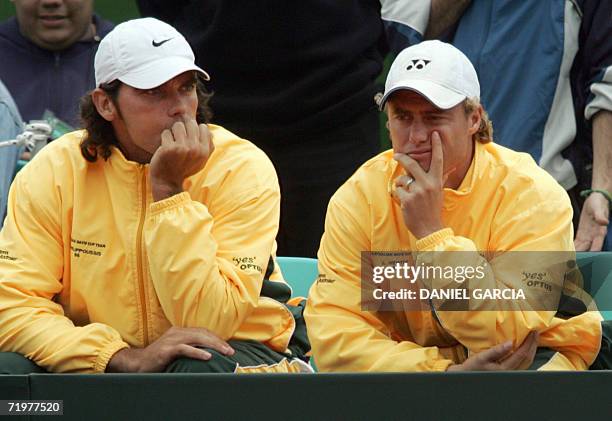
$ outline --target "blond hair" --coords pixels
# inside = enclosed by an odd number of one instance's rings
[[[480,142],[484,144],[488,143],[493,141],[493,128],[492,123],[486,111],[483,108],[483,113],[478,131],[473,135],[473,140]],[[464,102],[464,107],[466,115],[468,115],[477,109],[480,103],[477,99],[471,98],[467,98]]]

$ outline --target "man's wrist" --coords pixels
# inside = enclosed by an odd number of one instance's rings
[[[109,361],[106,368],[106,373],[122,373],[139,372],[140,369],[139,364],[139,355],[142,350],[135,348],[123,348],[114,354]]]
[[[593,189],[587,189],[580,192],[580,196],[586,199],[587,198],[592,194],[597,193],[602,195],[607,199],[609,206],[611,206],[612,208],[612,195],[609,190],[603,189],[591,188]]]
[[[444,227],[440,224],[436,224],[429,227],[420,227],[416,229],[412,232],[416,239],[420,240],[429,236],[437,232],[442,230]]]
[[[183,192],[182,183],[179,185],[173,183],[157,182],[152,181],[152,193],[154,201],[160,201],[181,193]]]

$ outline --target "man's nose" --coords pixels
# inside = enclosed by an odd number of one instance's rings
[[[44,8],[56,8],[62,5],[63,1],[64,0],[42,0],[39,5]]]
[[[188,109],[188,100],[180,95],[175,95],[170,99],[169,114],[172,117],[181,117],[187,113]]]
[[[417,121],[414,121],[410,128],[409,139],[410,142],[415,144],[427,142],[429,135],[427,127],[421,122]]]

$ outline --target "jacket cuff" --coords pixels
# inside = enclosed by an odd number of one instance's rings
[[[429,249],[431,249],[446,239],[455,235],[451,228],[445,228],[435,232],[423,238],[419,239],[416,243],[416,247],[417,251],[426,251]]]
[[[129,348],[129,345],[125,342],[119,341],[109,343],[105,348],[103,348],[97,357],[94,366],[94,371],[97,373],[105,373],[106,367],[112,356],[120,350],[125,348]]]
[[[165,199],[152,203],[150,206],[151,215],[154,216],[164,211],[179,207],[190,202],[191,200],[189,193],[185,192],[180,193]]]

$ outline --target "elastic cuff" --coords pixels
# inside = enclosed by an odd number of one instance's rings
[[[160,201],[155,202],[150,205],[151,216],[158,214],[166,210],[172,209],[190,202],[191,200],[189,193],[185,192],[180,193]]]
[[[432,371],[442,372],[447,370],[449,366],[453,364],[452,360],[448,360],[444,359],[446,360],[441,360],[435,361],[435,362],[432,368]]]
[[[94,371],[98,373],[105,373],[106,367],[112,356],[120,350],[125,348],[129,348],[129,346],[126,342],[120,341],[116,341],[118,342],[113,342],[108,345],[99,353],[94,365]]]
[[[432,248],[446,239],[455,235],[451,228],[445,228],[435,232],[421,239],[416,241],[416,247],[417,251],[425,251],[428,249]]]

